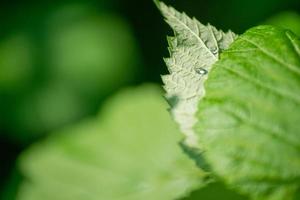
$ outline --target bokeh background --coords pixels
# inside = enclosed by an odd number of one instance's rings
[[[124,87],[138,85],[145,82],[152,82],[161,84],[160,75],[167,72],[162,57],[168,55],[165,36],[172,33],[151,0],[58,0],[8,0],[0,2],[0,193],[0,197],[4,200],[13,199],[18,183],[21,178],[17,169],[16,161],[21,152],[33,143],[46,137],[54,131],[94,115],[102,108],[102,102],[117,91]],[[292,28],[294,32],[300,35],[299,20],[300,0],[169,0],[165,2],[195,17],[204,23],[208,22],[223,30],[230,29],[239,34],[251,27],[259,24],[270,23]]]

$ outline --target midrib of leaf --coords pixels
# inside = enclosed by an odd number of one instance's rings
[[[188,26],[181,21],[176,18],[175,19],[177,20],[183,25],[187,28],[187,30],[191,31],[191,32],[197,39],[202,46],[205,47],[206,50],[211,54],[214,59],[215,57],[215,61],[217,60],[217,56],[214,55],[211,50],[207,47],[203,41],[199,36],[200,31],[198,26],[196,26],[199,33],[197,34],[192,31]],[[215,42],[216,40],[214,33],[213,35],[212,33],[214,40]],[[216,45],[217,46],[218,46],[217,42]],[[193,20],[195,20],[194,18]]]
[[[218,57],[212,53],[212,51],[206,46],[204,42],[200,37],[199,35],[200,31],[198,25],[196,26],[198,31],[198,33],[196,33],[182,21],[180,20],[176,17],[170,12],[167,13],[171,14],[169,16],[180,24],[187,29],[190,33],[196,37],[199,42],[215,59],[216,62],[218,59]],[[211,34],[213,37],[215,41],[217,46],[218,46],[218,42],[217,44],[215,36],[214,34],[211,29],[212,28],[208,28],[211,30]],[[192,20],[196,23],[198,22],[194,19]],[[161,3],[162,5],[167,6],[162,3]],[[185,15],[185,13],[182,14]],[[219,52],[219,49],[218,50]]]

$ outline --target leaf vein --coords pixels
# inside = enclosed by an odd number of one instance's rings
[[[170,15],[170,17],[171,17],[184,27],[193,35],[195,36],[202,46],[204,46],[207,51],[212,55],[215,60],[217,60],[217,58],[209,49],[202,40],[199,36],[199,35],[194,32],[190,27],[183,22],[173,15]],[[196,26],[198,30],[199,30],[198,26]]]
[[[266,90],[272,93],[284,98],[289,99],[298,104],[300,104],[300,98],[289,93],[288,93],[281,91],[278,90],[273,87],[267,86],[259,81],[256,80],[249,77],[230,68],[223,66],[222,67],[222,68],[242,79],[249,82],[254,84],[260,87],[261,88]]]
[[[299,57],[300,57],[300,50],[298,46],[296,45],[295,45],[294,41],[291,37],[288,32],[285,32],[285,33],[287,37],[291,43],[295,52],[296,52]]]
[[[300,151],[300,145],[292,141],[285,138],[283,134],[270,129],[270,128],[265,127],[256,122],[252,122],[252,121],[247,119],[244,117],[243,117],[237,113],[233,112],[230,110],[226,110],[226,112],[239,120],[240,120],[244,123],[247,124],[252,127],[260,130],[266,133],[268,133],[279,141],[285,142],[284,143],[288,146],[293,146],[296,150]]]
[[[240,39],[245,41],[255,46],[263,53],[274,60],[275,61],[282,65],[286,66],[289,70],[298,75],[300,75],[300,71],[299,67],[288,63],[280,59],[271,53],[266,50],[256,43],[251,40],[244,38],[246,37],[241,37]]]

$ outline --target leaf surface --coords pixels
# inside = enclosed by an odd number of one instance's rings
[[[233,32],[229,31],[226,33],[217,29],[209,24],[206,26],[202,24],[194,18],[190,18],[184,13],[180,13],[173,8],[167,6],[163,3],[157,2],[159,8],[166,20],[173,30],[175,35],[174,37],[168,37],[170,57],[165,59],[170,74],[163,75],[162,78],[166,92],[166,97],[171,106],[171,112],[174,120],[178,123],[181,130],[185,135],[187,145],[193,147],[197,142],[197,138],[193,130],[193,127],[198,120],[195,116],[197,109],[197,104],[204,95],[205,91],[203,85],[212,66],[219,58],[219,54],[233,42],[236,36]]]
[[[166,110],[166,106],[160,90],[155,86],[143,86],[136,89],[125,90],[109,100],[101,114],[99,119],[93,119],[66,129],[29,149],[20,159],[20,165],[23,173],[26,178],[19,191],[18,200],[101,200],[170,200],[177,199],[188,194],[191,190],[199,188],[202,184],[201,179],[206,176],[204,172],[198,169],[193,162],[184,155],[177,144],[181,136]]]
[[[270,26],[259,26],[249,30],[238,38],[229,49],[223,52],[219,61],[215,64],[205,85],[206,95],[199,104],[198,121],[196,128],[196,132],[203,142],[199,146],[204,145],[204,157],[215,173],[232,186],[256,199],[288,200],[293,198],[294,193],[300,185],[300,64],[300,41],[298,37],[288,31]]]

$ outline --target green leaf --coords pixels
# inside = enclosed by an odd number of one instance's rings
[[[34,59],[36,59],[35,55],[33,42],[28,34],[24,32],[18,32],[7,37],[1,38],[0,45],[0,94],[2,95],[6,93],[15,93],[23,90],[27,87],[32,83],[34,67],[33,68]]]
[[[185,134],[186,138],[185,144],[192,147],[197,143],[197,138],[193,130],[193,127],[197,121],[195,114],[197,111],[197,105],[199,101],[204,95],[205,92],[203,84],[207,77],[207,73],[210,71],[211,67],[219,58],[219,54],[231,44],[237,36],[234,33],[230,31],[226,33],[217,29],[209,24],[206,26],[202,24],[194,18],[193,19],[189,17],[184,13],[180,13],[173,8],[165,5],[164,3],[156,2],[160,10],[168,23],[174,31],[175,37],[168,37],[170,58],[165,59],[170,74],[163,75],[162,78],[166,92],[166,97],[169,101],[171,105],[171,112],[174,119],[179,125],[181,131]]]
[[[269,26],[260,26],[251,29],[241,36],[231,45],[229,49],[223,52],[219,61],[215,64],[205,85],[206,95],[199,105],[198,120],[196,132],[203,142],[199,146],[204,145],[204,157],[215,173],[232,186],[256,199],[283,199],[287,200],[293,198],[294,193],[300,185],[300,73],[300,39],[289,31],[284,30]]]
[[[166,110],[166,106],[160,90],[155,86],[144,86],[136,89],[126,90],[111,98],[103,108],[100,118],[87,121],[74,127],[68,128],[42,142],[38,143],[21,156],[20,165],[26,180],[22,185],[18,195],[18,200],[82,200],[128,200],[170,200],[179,198],[188,194],[191,190],[196,189],[203,185],[201,179],[207,175],[197,168],[194,163],[183,154],[177,144],[181,136]]]
[[[298,13],[290,11],[291,12],[283,12],[276,15],[268,19],[265,23],[266,24],[268,24],[278,26],[283,28],[288,29],[292,31],[299,36],[300,36],[300,16]]]
[[[49,63],[52,77],[58,80],[62,80],[71,88],[75,90],[86,98],[87,96],[98,99],[99,92],[106,95],[123,85],[132,81],[136,74],[139,57],[138,49],[130,27],[125,19],[119,15],[107,12],[98,12],[94,7],[83,4],[69,4],[58,8],[49,15],[47,22],[47,34],[46,43],[48,51]]]

